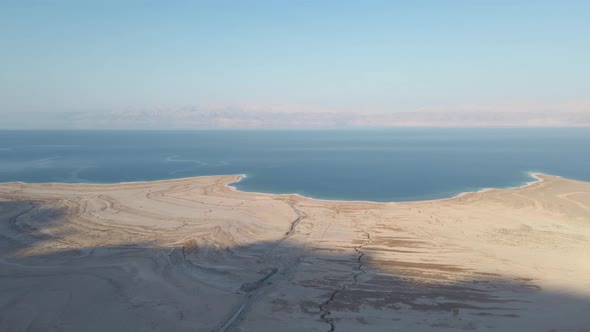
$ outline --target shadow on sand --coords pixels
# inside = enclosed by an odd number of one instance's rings
[[[192,239],[173,247],[159,247],[151,243],[135,242],[131,236],[127,242],[116,245],[86,247],[68,240],[72,234],[53,233],[55,226],[68,221],[68,208],[53,208],[41,202],[30,201],[8,202],[0,202],[0,330],[5,331],[343,331],[456,331],[469,330],[528,331],[590,331],[590,299],[554,290],[542,290],[531,280],[473,273],[461,267],[431,263],[390,262],[386,264],[372,255],[371,236],[352,244],[349,251],[337,251],[306,247],[290,241],[254,243],[246,246],[220,246],[206,239]],[[35,229],[21,218],[36,218]],[[402,239],[398,245],[406,249],[411,245]]]

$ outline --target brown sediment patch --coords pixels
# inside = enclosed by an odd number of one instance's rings
[[[388,252],[403,253],[410,254],[408,253],[414,254],[418,254],[428,252],[426,251],[414,251],[410,250],[394,249],[390,248],[382,247],[377,248],[377,247],[373,245],[369,247],[364,247],[363,250],[369,252]]]
[[[376,223],[376,227],[375,233],[378,234],[394,232],[404,233],[404,228],[397,226],[393,226],[389,224],[381,223]],[[392,220],[392,223],[396,221]]]
[[[453,265],[436,263],[425,263],[409,261],[404,261],[389,259],[384,259],[374,258],[370,260],[373,264],[387,268],[388,267],[402,270],[431,270],[452,273],[466,272],[471,270],[470,269],[457,266]]]
[[[381,246],[393,248],[422,248],[427,242],[413,238],[399,237],[392,237],[374,236],[371,245],[368,247],[377,246]]]
[[[500,299],[488,292],[460,287],[453,287],[441,288],[437,287],[427,288],[408,288],[401,286],[394,290],[386,291],[379,291],[355,289],[349,289],[339,292],[337,297],[330,304],[330,310],[350,311],[358,312],[362,306],[368,306],[377,309],[383,309],[387,308],[396,310],[409,308],[413,310],[426,311],[450,311],[454,309],[497,310],[513,310],[518,309],[512,306],[518,301],[509,299]],[[499,307],[498,304],[513,304]]]
[[[484,272],[480,272],[474,271],[476,272],[472,272],[479,275],[495,277],[500,277],[503,275],[496,273]]]

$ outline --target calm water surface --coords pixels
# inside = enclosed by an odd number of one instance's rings
[[[531,180],[527,172],[536,171],[590,181],[590,129],[427,129],[405,128],[397,129],[272,131],[268,130],[157,131],[0,131],[0,181],[108,183],[168,179],[202,175],[247,174],[247,178],[236,185],[240,190],[276,193],[296,193],[318,198],[352,200],[397,201],[449,197],[460,192],[489,187],[506,187],[520,185]]]

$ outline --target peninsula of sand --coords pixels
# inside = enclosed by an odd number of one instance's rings
[[[239,192],[227,186],[240,176],[214,176],[154,182],[105,185],[0,183],[0,331],[464,331],[590,331],[590,183],[539,174],[542,180],[521,188],[488,190],[441,200],[397,203],[344,202],[316,200],[299,196]]]

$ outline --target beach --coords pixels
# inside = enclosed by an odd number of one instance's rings
[[[231,187],[242,175],[208,176],[161,181],[114,184],[52,184],[0,183],[0,331],[13,331],[437,331],[489,330],[494,331],[590,331],[590,183],[544,174],[534,174],[538,181],[510,189],[488,189],[439,200],[386,203],[318,200],[297,195],[242,192]]]

